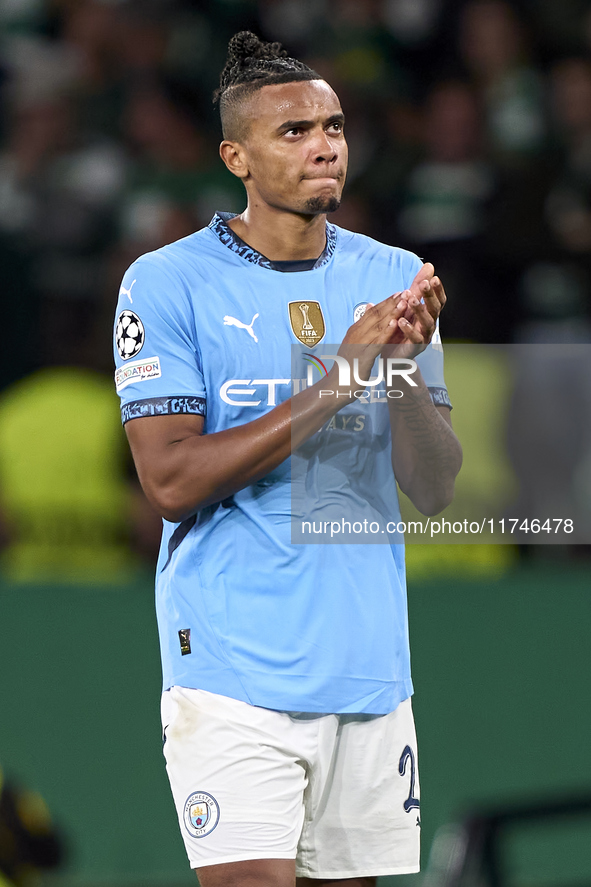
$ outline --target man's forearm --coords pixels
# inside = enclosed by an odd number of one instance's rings
[[[419,383],[416,388],[406,387],[402,398],[389,401],[390,419],[392,435],[392,462],[396,478],[401,489],[424,515],[434,515],[443,510],[452,500],[455,480],[462,463],[462,451],[461,446],[451,426],[433,403],[423,379],[414,375],[414,379]]]
[[[208,434],[203,433],[204,422],[201,416],[172,416],[136,418],[128,422],[126,429],[141,483],[150,501],[167,520],[180,521],[206,506],[223,500],[268,474],[353,398],[348,385],[340,388],[338,367],[334,366],[322,380],[252,422]],[[408,304],[397,294],[369,308],[347,331],[338,352],[353,346],[357,353],[360,378],[367,378],[375,359],[396,333],[398,323]],[[320,396],[320,388],[332,392],[329,396]]]
[[[259,418],[237,427],[208,434],[199,433],[192,422],[184,423],[180,416],[176,433],[159,434],[158,418],[138,419],[128,423],[127,430],[139,477],[147,497],[167,520],[180,521],[206,506],[221,501],[265,476],[290,456],[291,452],[322,427],[335,413],[350,401],[342,397],[319,397],[319,389],[329,384],[337,392],[337,379],[325,378],[321,383],[306,389]],[[171,426],[168,422],[159,427],[166,433]],[[147,431],[152,433],[152,440],[146,438]],[[140,423],[150,424],[140,429]],[[329,376],[336,376],[336,369]]]

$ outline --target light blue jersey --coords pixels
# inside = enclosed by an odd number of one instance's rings
[[[388,713],[411,694],[404,558],[403,545],[313,545],[291,543],[292,498],[289,459],[261,480],[178,525],[165,520],[157,574],[157,609],[165,690],[175,684],[225,695],[259,706],[288,711]],[[304,345],[311,355],[323,354],[323,343],[340,343],[365,302],[377,303],[410,285],[422,263],[415,255],[327,224],[327,247],[311,269],[306,263],[273,263],[238,239],[227,225],[228,215],[218,214],[207,228],[138,259],[126,273],[121,287],[115,327],[116,382],[124,423],[138,417],[191,413],[205,416],[204,433],[214,433],[255,420],[292,395],[292,345]],[[429,347],[417,360],[435,403],[448,405],[441,348]],[[358,420],[342,423],[347,407],[319,434],[348,436],[351,452],[369,451],[376,431]],[[392,477],[389,448],[381,447],[374,456]]]

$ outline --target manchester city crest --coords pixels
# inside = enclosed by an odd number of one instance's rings
[[[213,831],[218,823],[220,815],[219,805],[213,796],[205,792],[195,792],[190,795],[185,803],[183,814],[184,823],[187,830],[192,837],[199,838],[204,837]]]
[[[366,302],[361,302],[354,307],[353,322],[356,322],[361,319],[370,303]]]
[[[292,330],[297,339],[303,344],[309,347],[312,347],[322,340],[325,334],[325,323],[320,303],[316,301],[306,300],[289,302],[289,317]]]

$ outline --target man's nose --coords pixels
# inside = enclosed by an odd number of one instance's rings
[[[338,156],[338,149],[334,142],[323,129],[318,135],[314,147],[315,158],[317,162],[335,162]]]

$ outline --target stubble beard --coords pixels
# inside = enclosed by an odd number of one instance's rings
[[[339,207],[341,203],[340,197],[333,196],[327,197],[318,196],[307,199],[305,203],[305,212],[308,214],[315,215],[335,212]]]

